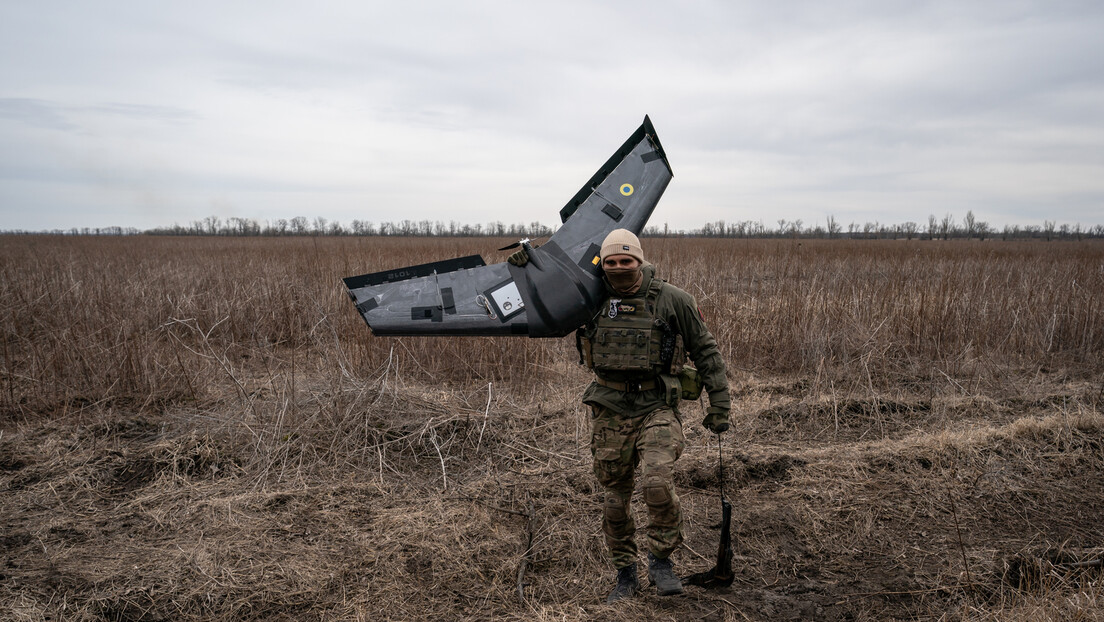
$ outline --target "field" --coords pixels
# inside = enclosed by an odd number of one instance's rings
[[[1104,245],[1097,242],[1042,242],[644,239],[645,251],[664,277],[695,295],[729,365],[735,431],[723,437],[724,486],[732,502],[737,581],[730,588],[602,604],[613,578],[599,530],[600,496],[590,468],[588,415],[578,401],[589,375],[578,365],[573,338],[373,338],[343,292],[340,277],[479,252],[490,262],[504,260],[500,239],[71,237],[6,236],[0,247],[0,620],[916,620],[1104,620]],[[701,404],[681,405],[689,445],[675,472],[686,517],[686,547],[673,558],[681,574],[709,569],[717,547],[720,482],[715,438],[701,429]],[[646,524],[643,502],[636,500],[637,523]]]

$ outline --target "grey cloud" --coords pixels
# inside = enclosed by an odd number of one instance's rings
[[[164,106],[113,102],[92,106],[88,109],[94,112],[120,116],[132,119],[144,119],[172,123],[182,123],[194,121],[200,118],[200,114],[187,109]]]
[[[67,131],[76,129],[76,126],[69,122],[56,104],[42,100],[25,98],[0,98],[0,118],[12,120],[36,128]]]
[[[185,109],[163,106],[113,102],[83,107],[66,106],[55,102],[28,98],[0,98],[0,118],[12,120],[34,128],[67,131],[75,131],[79,129],[79,125],[69,120],[74,112],[89,112],[135,119],[155,120],[170,123],[181,123],[193,121],[200,117],[197,113]]]

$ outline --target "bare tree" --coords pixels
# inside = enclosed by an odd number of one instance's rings
[[[877,227],[877,223],[867,221],[863,226],[864,239],[872,239],[876,237]]]
[[[912,240],[916,234],[919,228],[916,222],[909,221],[902,224],[902,229],[904,232],[907,240]]]
[[[800,235],[802,230],[803,219],[797,219],[790,222],[790,233],[792,237],[796,239]]]
[[[944,240],[948,240],[950,235],[954,229],[954,217],[949,213],[947,213],[942,220],[940,224],[940,232]]]
[[[971,239],[976,232],[976,223],[975,218],[972,212],[968,210],[964,220],[964,226],[966,237],[967,239]]]
[[[301,215],[296,217],[292,218],[290,222],[292,231],[297,235],[304,235],[307,229],[307,219]]]
[[[975,231],[979,239],[983,241],[990,234],[991,230],[989,223],[985,221],[977,221],[974,225]]]

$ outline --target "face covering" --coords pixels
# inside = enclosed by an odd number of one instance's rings
[[[605,272],[607,278],[614,290],[621,295],[628,295],[634,293],[642,285],[643,275],[640,265],[633,269],[621,268],[606,269]]]

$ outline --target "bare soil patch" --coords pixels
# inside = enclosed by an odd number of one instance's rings
[[[224,424],[182,414],[149,416],[110,411],[6,431],[0,445],[3,504],[0,593],[18,617],[100,620],[261,619],[422,619],[427,616],[454,619],[672,619],[832,620],[969,618],[1045,594],[1077,593],[1096,600],[1103,578],[1095,556],[1104,542],[1103,415],[1080,402],[1074,386],[1062,410],[1045,399],[1014,420],[983,426],[957,421],[867,441],[844,430],[833,442],[806,443],[803,434],[821,423],[800,419],[776,442],[746,441],[757,424],[777,413],[747,414],[724,446],[726,489],[735,506],[736,583],[722,591],[692,588],[676,599],[648,595],[613,608],[600,603],[612,580],[598,527],[600,497],[589,468],[582,409],[491,407],[487,414],[426,425],[423,411],[402,409],[418,399],[384,398],[372,388],[364,397],[386,407],[393,424],[379,443],[402,439],[384,463],[352,462],[274,482],[258,476],[250,444],[236,443]],[[690,447],[676,474],[687,516],[687,548],[676,555],[677,569],[686,574],[710,567],[717,544],[720,485],[714,441],[690,422]],[[287,460],[299,460],[304,452],[289,437]],[[701,414],[693,403],[683,410],[688,423]],[[647,522],[642,503],[637,503],[638,520]]]

